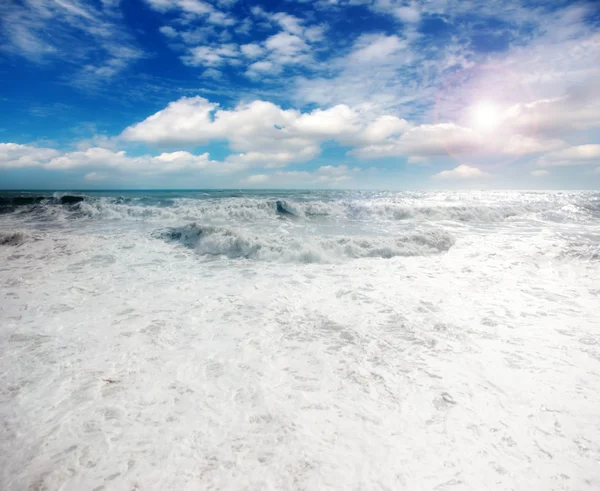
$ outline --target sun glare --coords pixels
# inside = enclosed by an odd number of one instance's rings
[[[484,131],[492,130],[499,126],[501,119],[500,111],[495,104],[488,102],[481,102],[471,108],[470,115],[472,128]]]

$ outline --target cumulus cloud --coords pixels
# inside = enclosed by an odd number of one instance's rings
[[[269,58],[274,60],[281,64],[296,63],[304,60],[309,50],[309,46],[300,36],[286,32],[281,32],[268,38],[265,42],[266,49],[270,51]]]
[[[146,142],[146,143],[165,144],[205,143],[215,138],[218,134],[213,125],[211,114],[218,106],[201,97],[189,98],[185,97],[168,104],[166,108],[149,117],[140,123],[126,128],[121,136],[126,140]]]
[[[65,170],[82,168],[87,169],[100,169],[109,168],[145,174],[177,172],[184,170],[205,169],[219,164],[210,161],[208,154],[195,155],[182,151],[161,154],[155,157],[146,156],[134,157],[127,156],[125,151],[115,152],[111,150],[100,148],[91,148],[85,151],[69,152],[54,158],[42,165],[44,168],[54,170]]]
[[[353,179],[353,174],[356,175],[357,169],[350,169],[345,165],[334,166],[333,165],[323,166],[313,171],[276,171],[270,174],[257,174],[251,175],[241,180],[240,183],[246,185],[254,186],[267,184],[274,187],[296,187],[311,186],[342,187]]]
[[[405,120],[391,115],[384,115],[382,116],[376,117],[374,121],[368,123],[365,129],[360,136],[360,142],[363,144],[374,144],[386,141],[388,138],[399,135],[406,132],[412,128],[413,126]]]
[[[475,180],[492,177],[492,175],[484,172],[478,168],[463,164],[462,164],[451,170],[445,170],[433,175],[431,179],[440,180]]]
[[[565,146],[565,142],[559,139],[541,139],[520,135],[512,135],[505,137],[503,136],[498,139],[502,147],[502,151],[504,154],[517,156],[522,155],[552,151]]]
[[[575,166],[596,164],[600,162],[600,144],[588,144],[584,145],[573,146],[562,150],[551,152],[544,155],[537,161],[537,165],[541,167],[566,166]]]
[[[280,168],[286,166],[292,162],[298,162],[307,161],[317,156],[319,152],[318,146],[312,145],[296,151],[250,151],[243,153],[229,155],[225,161],[233,167],[240,169],[251,167]]]
[[[279,23],[283,30],[292,34],[299,35],[303,33],[304,28],[302,27],[303,21],[297,17],[282,12],[271,15],[271,19]]]
[[[414,128],[404,119],[388,115],[378,116],[361,111],[342,104],[326,109],[316,109],[305,114],[291,108],[285,110],[273,103],[257,100],[225,111],[202,97],[192,97],[172,102],[167,107],[139,123],[125,129],[121,136],[124,140],[160,145],[198,145],[216,141],[228,141],[231,148],[240,154],[231,158],[240,161],[264,162],[272,167],[308,160],[319,154],[321,141],[334,140],[343,145],[358,147],[356,155],[367,158],[395,155],[439,154],[458,147],[461,143],[459,135],[450,133],[469,132],[457,127],[440,125],[432,130],[426,126]],[[465,135],[461,144],[466,147],[471,141]]]
[[[325,110],[317,109],[311,112],[297,115],[293,124],[293,128],[298,134],[320,138],[329,137],[339,137],[344,135],[356,133],[360,126],[359,115],[356,111],[345,105],[339,105]]]
[[[419,9],[413,5],[411,6],[404,6],[398,7],[393,10],[393,13],[397,18],[406,23],[415,23],[419,22],[421,17]]]
[[[240,46],[241,51],[246,57],[254,59],[261,56],[264,52],[264,48],[256,43],[245,44]]]
[[[551,137],[564,136],[583,130],[600,127],[600,88],[588,87],[582,93],[549,99],[543,99],[524,104],[518,104],[508,109],[508,116],[504,124],[522,133],[547,136]]]
[[[327,62],[327,72],[316,77],[309,76],[299,77],[296,83],[296,97],[301,101],[327,106],[345,103],[355,107],[368,104],[388,114],[399,115],[416,123],[454,122],[467,127],[459,116],[479,100],[491,100],[513,109],[513,114],[506,124],[512,133],[540,140],[564,140],[567,134],[600,127],[600,100],[596,82],[600,77],[600,34],[588,20],[594,7],[580,4],[558,9],[535,9],[520,2],[509,2],[511,6],[499,13],[487,2],[407,2],[379,0],[367,4],[370,9],[400,20],[405,24],[399,35],[371,34],[360,36],[349,52],[338,52]],[[465,21],[466,13],[472,19],[502,18],[502,35],[515,42],[492,52],[477,52],[474,36],[481,34],[477,21]],[[445,21],[448,32],[452,34],[443,45],[423,41],[428,34],[416,31],[411,25],[422,15],[433,15]],[[436,119],[431,118],[431,109],[441,101],[447,104],[446,111]],[[349,3],[336,1],[336,9]],[[521,153],[518,148],[512,155]]]
[[[304,30],[304,36],[306,40],[312,43],[315,43],[324,39],[325,33],[327,28],[326,25],[314,25]]]
[[[35,167],[59,155],[59,151],[49,148],[39,148],[34,146],[22,145],[14,143],[0,143],[0,168],[12,168]]]
[[[223,76],[221,71],[218,70],[214,68],[208,68],[210,69],[206,69],[202,74],[202,77],[205,78],[216,80],[221,80]]]
[[[213,174],[220,174],[232,172],[244,167],[238,163],[226,160],[221,162],[211,160],[208,153],[197,155],[184,151],[166,152],[156,156],[145,155],[139,156],[128,156],[125,151],[117,151],[106,148],[92,147],[82,150],[67,152],[60,152],[54,149],[37,147],[12,143],[0,143],[0,168],[14,168],[37,167],[42,169],[67,171],[82,170],[87,171],[85,180],[97,180],[105,177],[104,171],[112,170],[121,173],[127,173],[148,175],[189,171],[201,171]]]
[[[182,56],[181,58],[184,63],[191,66],[203,66],[214,67],[229,63],[236,63],[239,52],[236,44],[224,44],[218,47],[204,46],[197,46],[189,50],[189,54]]]
[[[179,21],[183,23],[190,23],[195,22],[198,18],[202,18],[205,22],[221,26],[230,26],[236,24],[236,19],[223,11],[216,8],[210,3],[199,0],[145,0],[148,5],[155,10],[160,12],[175,11],[179,12],[180,16]]]
[[[396,138],[386,139],[377,143],[369,144],[352,152],[360,158],[370,158],[394,156],[428,156],[460,154],[480,150],[484,144],[480,135],[468,128],[464,128],[452,123],[444,123],[435,125],[421,125],[410,129]]]
[[[303,161],[315,157],[319,152],[318,140],[296,130],[294,125],[300,114],[293,110],[284,110],[272,103],[263,101],[255,101],[245,104],[241,104],[232,110],[222,110],[202,97],[182,98],[138,124],[127,128],[122,135],[123,139],[161,145],[173,145],[178,144],[197,145],[213,141],[224,140],[228,141],[231,149],[240,154],[229,156],[229,162],[261,163],[274,167],[283,166],[292,161]]]
[[[274,65],[271,61],[264,60],[255,62],[249,65],[247,70],[245,73],[248,77],[253,78],[269,75],[274,75],[280,73],[282,67],[278,65]]]
[[[257,6],[251,9],[251,14],[261,22],[255,23],[248,17],[233,28],[238,23],[209,3],[196,0],[146,0],[154,9],[161,12],[176,11],[181,14],[174,26],[168,25],[160,27],[159,31],[169,39],[174,50],[185,50],[184,54],[179,56],[182,62],[189,66],[211,68],[225,65],[239,69],[243,74],[252,79],[259,79],[266,76],[272,77],[279,74],[286,68],[292,68],[310,65],[313,60],[311,53],[314,45],[323,40],[326,28],[324,24],[308,25],[306,20],[284,12],[269,13]],[[249,33],[255,27],[259,32],[266,29],[279,31],[262,38],[255,36],[253,42],[243,43],[239,40]],[[207,20],[208,24],[197,26],[197,17]],[[213,24],[220,24],[218,28]]]
[[[362,159],[393,157],[410,157],[414,159],[448,155],[457,157],[467,155],[512,157],[555,150],[564,147],[564,142],[556,139],[542,140],[532,137],[506,133],[490,134],[452,123],[414,125],[396,116],[382,115],[341,104],[325,109],[317,109],[305,113],[292,109],[284,109],[270,102],[257,100],[226,110],[202,97],[184,97],[141,122],[126,128],[121,135],[123,139],[162,146],[206,144],[213,141],[227,141],[232,150],[240,154],[230,157],[238,162],[261,162],[272,167],[283,166],[289,163],[306,161],[319,155],[321,142],[333,140],[342,145],[352,147],[351,154]]]
[[[232,156],[230,160],[252,162],[262,162],[273,167],[285,165],[290,162],[307,160],[319,154],[321,141],[334,138],[347,138],[359,132],[361,128],[357,112],[343,105],[324,110],[316,110],[310,113],[303,113],[290,109],[285,110],[270,102],[258,101],[240,105],[231,110],[223,110],[201,97],[181,99],[171,103],[164,109],[135,125],[126,128],[122,134],[122,139],[160,145],[174,145],[178,144],[197,145],[220,140],[227,140],[233,151],[242,153]]]

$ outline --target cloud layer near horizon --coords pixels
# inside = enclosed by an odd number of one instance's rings
[[[594,5],[588,2],[552,9],[510,0],[509,8],[497,10],[491,5],[441,5],[434,1],[408,5],[397,2],[369,2],[353,7],[318,2],[311,8],[271,12],[257,5],[241,11],[235,1],[223,2],[144,0],[144,7],[162,24],[151,28],[155,42],[162,42],[181,66],[195,74],[205,87],[161,106],[140,104],[135,111],[146,116],[123,122],[122,132],[96,133],[66,145],[20,138],[0,143],[0,171],[23,169],[71,173],[88,182],[161,175],[219,176],[235,186],[279,185],[354,186],[359,175],[364,182],[366,169],[378,168],[381,176],[401,168],[406,175],[425,175],[433,182],[470,181],[495,182],[510,166],[524,169],[510,175],[524,178],[552,176],[551,167],[580,172],[582,183],[600,157],[600,90],[596,84],[600,76],[600,35],[593,25]],[[107,0],[96,8],[71,0],[59,4],[48,1],[1,7],[7,38],[0,50],[6,56],[23,56],[40,69],[71,57],[78,67],[73,80],[78,90],[109,90],[138,60],[155,57],[130,30],[117,2]],[[373,19],[388,19],[389,27],[341,30],[334,20],[362,8]],[[45,25],[55,21],[59,35],[47,39]],[[477,120],[471,114],[485,105],[494,107]],[[504,30],[485,25],[491,18],[504,22]],[[495,42],[490,48],[480,40],[483,33]],[[469,16],[481,19],[478,27],[467,21]],[[79,48],[71,54],[67,46],[74,43]],[[110,97],[121,97],[117,87]],[[213,96],[197,95],[208,90]]]

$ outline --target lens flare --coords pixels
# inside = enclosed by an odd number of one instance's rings
[[[490,131],[495,129],[501,124],[501,114],[499,108],[494,104],[490,102],[481,102],[474,106],[470,110],[470,118],[472,127],[477,130],[484,131]]]

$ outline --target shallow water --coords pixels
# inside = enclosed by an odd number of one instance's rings
[[[471,193],[311,192],[204,192],[87,193],[83,202],[32,192],[33,202],[14,201],[20,194],[4,194],[0,200],[0,466],[0,489],[230,490],[333,489],[539,489],[573,490],[600,489],[600,193],[475,192]]]

